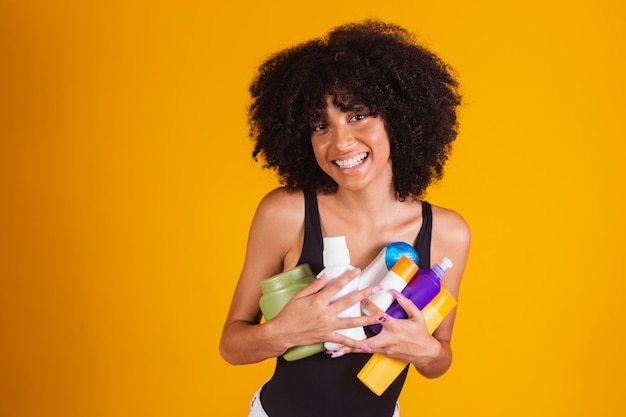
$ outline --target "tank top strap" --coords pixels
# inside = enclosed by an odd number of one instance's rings
[[[317,197],[316,193],[305,189],[304,194],[305,205],[304,222],[304,240],[301,255],[298,264],[308,263],[311,268],[313,273],[318,274],[323,268],[323,240],[319,212]]]
[[[432,227],[432,209],[431,204],[426,201],[422,201],[422,224],[414,245],[419,257],[419,269],[427,269],[431,267],[431,259],[430,253],[431,249]]]
[[[315,192],[308,191],[304,191],[305,208],[304,219],[304,240],[301,254],[298,264],[308,263],[315,274],[319,273],[323,268],[323,239],[320,220],[317,196]],[[415,241],[414,246],[419,256],[419,265],[420,269],[427,269],[431,267],[431,255],[432,223],[432,207],[430,203],[426,201],[422,201],[422,225]]]

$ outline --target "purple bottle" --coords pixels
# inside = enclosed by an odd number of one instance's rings
[[[402,291],[403,295],[408,298],[421,310],[441,292],[441,280],[446,274],[446,270],[453,266],[452,261],[448,258],[443,258],[441,263],[433,265],[430,269],[420,269],[413,277]],[[386,314],[392,317],[401,319],[405,319],[409,316],[395,299],[386,311]],[[382,329],[382,325],[376,324],[368,327],[374,334],[378,334]]]

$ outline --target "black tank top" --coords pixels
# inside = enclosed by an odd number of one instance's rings
[[[263,388],[261,396],[263,407],[270,417],[347,417],[351,416],[368,417],[384,417],[393,415],[395,406],[408,372],[408,366],[381,396],[375,395],[357,378],[357,374],[369,359],[372,354],[355,353],[332,359],[325,351],[309,357],[291,362],[287,361],[281,357],[277,358],[274,374]],[[308,263],[316,275],[323,269],[323,241],[316,193],[305,192],[305,220],[304,241],[301,256],[298,264]],[[432,211],[429,202],[422,201],[423,222],[414,244],[419,257],[419,269],[430,269],[430,246],[432,230]]]

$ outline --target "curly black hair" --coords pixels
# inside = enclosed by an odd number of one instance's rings
[[[276,170],[283,185],[291,189],[306,189],[332,194],[338,186],[318,165],[314,156],[311,141],[311,122],[319,111],[326,107],[325,95],[329,94],[367,106],[373,116],[383,118],[390,142],[394,187],[399,199],[420,198],[432,182],[440,179],[453,142],[457,135],[457,107],[461,101],[457,82],[451,68],[427,48],[417,43],[414,35],[398,25],[372,20],[338,26],[323,38],[315,39],[275,53],[261,65],[249,89],[252,101],[248,111],[249,135],[256,142],[252,155],[256,160],[260,154],[265,162],[264,167]]]

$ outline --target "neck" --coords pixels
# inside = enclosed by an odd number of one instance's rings
[[[398,202],[397,195],[393,186],[385,188],[377,187],[369,187],[365,189],[356,191],[339,188],[334,195],[336,201],[355,222],[360,222],[360,219],[370,224],[388,221],[398,208]]]

